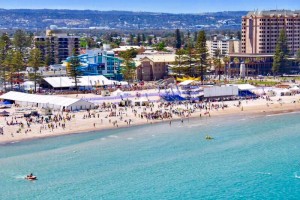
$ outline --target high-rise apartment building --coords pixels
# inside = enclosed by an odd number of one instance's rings
[[[41,50],[43,57],[44,61],[45,60],[47,55],[51,61],[50,64],[56,64],[60,63],[68,57],[73,55],[74,53],[77,55],[79,54],[80,42],[80,37],[76,36],[71,36],[66,33],[63,29],[60,29],[55,26],[51,26],[46,32],[46,36],[35,36],[34,38],[35,42],[35,46]]]
[[[241,45],[239,44],[241,44],[240,40],[239,40],[235,38],[231,38],[227,36],[221,35],[212,35],[209,40],[207,40],[206,45],[208,49],[209,54],[212,58],[214,56],[217,49],[219,49],[221,55],[227,55],[231,53],[240,53]]]
[[[279,36],[281,30],[285,30],[287,38],[288,46],[291,55],[293,55],[297,52],[300,47],[300,10],[296,11],[284,10],[272,10],[268,11],[260,11],[248,12],[247,16],[243,16],[242,21],[242,39],[241,52],[247,54],[274,54],[276,46],[277,40]]]

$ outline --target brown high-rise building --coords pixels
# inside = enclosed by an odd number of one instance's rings
[[[300,47],[300,10],[296,11],[284,10],[272,10],[268,11],[260,11],[248,12],[247,16],[243,16],[242,21],[242,37],[241,52],[247,54],[274,54],[276,46],[277,40],[282,29],[286,31],[288,46],[291,55],[293,55],[297,52]]]
[[[68,57],[73,55],[74,54],[78,55],[80,51],[80,37],[76,36],[71,36],[67,34],[65,30],[57,28],[57,27],[53,25],[49,27],[51,28],[46,30],[46,35],[44,36],[34,36],[35,46],[41,50],[43,59],[44,61],[47,53],[51,58],[51,64],[58,64],[60,63]]]

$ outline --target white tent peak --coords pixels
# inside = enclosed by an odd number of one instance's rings
[[[23,105],[32,105],[37,106],[42,108],[46,108],[63,109],[63,108],[73,110],[80,110],[84,109],[93,108],[95,104],[80,99],[65,97],[50,95],[41,95],[24,93],[20,92],[11,91],[9,92],[4,94],[0,96],[0,99],[3,99],[15,101]]]

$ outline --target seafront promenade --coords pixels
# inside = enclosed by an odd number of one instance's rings
[[[32,139],[84,132],[97,131],[148,124],[170,121],[181,120],[183,124],[187,124],[190,118],[195,118],[201,120],[210,117],[214,117],[226,115],[266,115],[283,112],[293,112],[300,111],[300,95],[299,95],[277,97],[279,96],[266,98],[266,95],[256,99],[241,100],[220,102],[199,102],[195,103],[183,102],[179,103],[157,102],[158,97],[148,97],[153,101],[147,106],[141,106],[121,107],[113,103],[114,101],[99,102],[99,108],[94,110],[73,112],[65,112],[57,111],[50,117],[43,116],[37,117],[25,118],[19,115],[17,111],[31,109],[31,107],[23,108],[13,106],[11,109],[6,109],[13,115],[8,117],[1,117],[1,121],[3,126],[4,134],[0,136],[0,143],[6,143]],[[97,98],[97,95],[87,94],[77,96],[80,98],[84,98],[88,99]],[[167,127],[173,123],[166,123]]]

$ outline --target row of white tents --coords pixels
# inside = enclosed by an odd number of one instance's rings
[[[32,106],[42,108],[48,108],[56,110],[63,110],[63,109],[72,111],[79,110],[91,109],[95,107],[93,103],[80,99],[65,97],[48,95],[44,95],[30,94],[12,91],[9,92],[4,94],[0,96],[0,99],[13,101],[17,104],[24,106]]]
[[[87,87],[102,86],[121,85],[128,85],[128,82],[111,80],[107,79],[105,76],[101,75],[96,75],[98,76],[82,76],[79,78],[78,79],[78,86],[81,87]],[[69,77],[48,77],[43,79],[45,81],[54,88],[70,88],[75,87],[75,80]]]
[[[298,93],[300,92],[300,88],[298,86],[294,86],[288,89],[286,88],[268,88],[257,88],[253,90],[252,90],[255,94],[260,95],[267,94],[265,95],[272,96],[290,96],[296,93]]]

